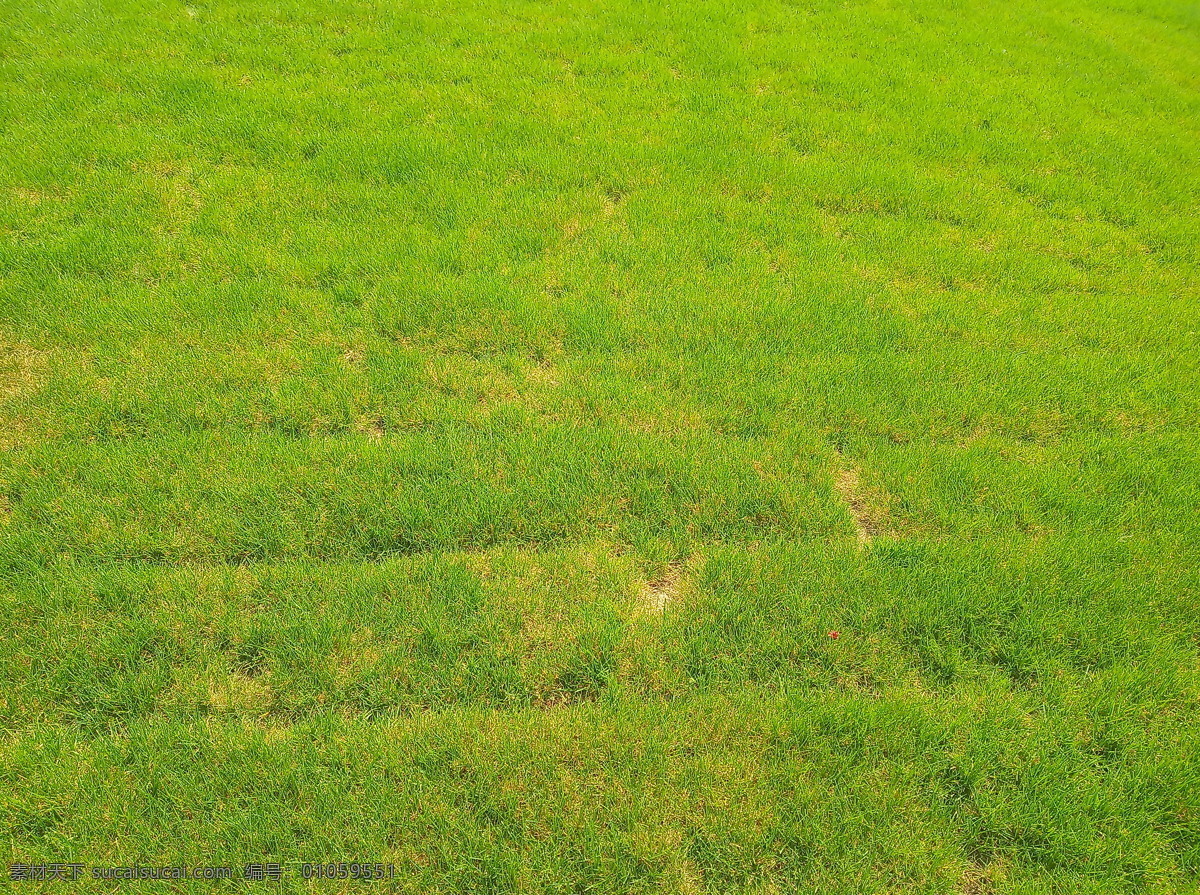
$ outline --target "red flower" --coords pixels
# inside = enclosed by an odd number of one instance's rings
[[[832,639],[838,639],[840,636],[840,632],[836,631],[829,631],[828,636]]]

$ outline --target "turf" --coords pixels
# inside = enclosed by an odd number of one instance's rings
[[[689,2],[145,2],[0,3],[0,777],[0,848],[8,862],[289,865],[281,891],[360,891],[367,884],[303,881],[297,861],[383,861],[396,871],[374,891],[604,893],[1169,893],[1200,889],[1200,11],[1183,0]]]

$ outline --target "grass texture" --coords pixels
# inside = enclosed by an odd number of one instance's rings
[[[610,2],[531,0],[0,3],[0,849],[7,859],[115,865],[385,860],[397,874],[373,890],[421,893],[1180,893],[1200,887],[1200,9],[1183,0]],[[282,891],[361,891],[366,885],[291,878],[271,885]]]

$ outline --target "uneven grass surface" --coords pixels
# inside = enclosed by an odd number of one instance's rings
[[[374,860],[394,863],[397,878],[370,891],[608,893],[1081,893],[1197,891],[1200,860],[1200,12],[1193,2],[629,2],[55,2],[0,1],[0,842],[6,861],[169,864]],[[362,885],[292,879],[283,891],[362,891]]]

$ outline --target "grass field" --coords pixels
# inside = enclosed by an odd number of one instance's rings
[[[1200,6],[1184,0],[635,2],[631,0],[115,2],[0,3],[0,847],[7,862],[74,861],[94,866],[282,862],[294,871],[280,883],[221,882],[213,888],[436,893],[1196,893],[1200,876]],[[395,880],[305,882],[293,869],[301,861],[387,861]],[[46,890],[117,890],[88,880]],[[196,881],[137,890],[201,891]]]

